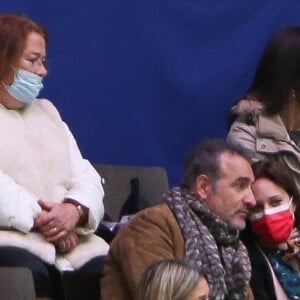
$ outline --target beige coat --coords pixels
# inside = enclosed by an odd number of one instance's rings
[[[263,106],[258,101],[243,99],[231,109],[237,116],[237,118],[232,125],[228,133],[227,140],[232,143],[243,148],[249,153],[253,162],[261,160],[272,159],[276,160],[286,165],[291,170],[299,191],[300,191],[300,149],[290,137],[284,124],[279,115],[267,116],[263,114]]]
[[[138,283],[142,274],[149,265],[154,262],[163,259],[169,259],[173,258],[180,259],[184,259],[185,255],[185,247],[184,240],[177,222],[170,208],[165,204],[161,204],[144,210],[139,213],[130,223],[121,230],[113,241],[105,264],[103,277],[101,281],[101,300],[129,300],[133,299],[136,292]],[[249,299],[253,299],[251,291],[249,291]]]

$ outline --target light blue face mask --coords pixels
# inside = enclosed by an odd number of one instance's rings
[[[43,82],[42,84],[43,77],[37,75],[23,69],[16,69],[15,71],[14,80],[12,84],[10,85],[6,85],[3,81],[2,83],[9,94],[16,99],[24,103],[28,103],[30,102],[37,97],[40,91],[43,87]]]

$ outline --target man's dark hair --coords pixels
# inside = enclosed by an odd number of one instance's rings
[[[226,153],[230,153],[239,155],[243,157],[249,161],[248,158],[243,150],[232,145],[221,139],[205,139],[192,148],[189,152],[185,160],[182,181],[182,187],[189,189],[193,188],[197,178],[200,174],[204,174],[210,179],[214,188],[216,182],[221,176],[221,169],[220,158],[221,154]]]

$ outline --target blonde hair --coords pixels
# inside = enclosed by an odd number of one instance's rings
[[[186,262],[175,259],[166,259],[154,263],[148,267],[142,276],[139,283],[136,300],[184,300],[190,292],[196,287],[200,279],[204,279],[203,274],[193,268]]]

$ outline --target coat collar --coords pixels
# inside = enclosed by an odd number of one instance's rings
[[[281,140],[290,140],[289,135],[285,126],[280,116],[278,115],[270,116],[266,116],[262,114],[258,116],[257,125],[257,132],[258,136],[263,137],[269,137],[274,138]]]
[[[260,102],[255,99],[245,98],[247,99],[241,99],[237,104],[232,107],[232,113],[239,115],[251,115],[251,119],[253,120],[257,127],[257,133],[259,137],[264,138],[262,137],[275,138],[281,140],[290,140],[287,130],[281,118],[278,114],[273,116],[266,116],[264,113],[264,105]]]

